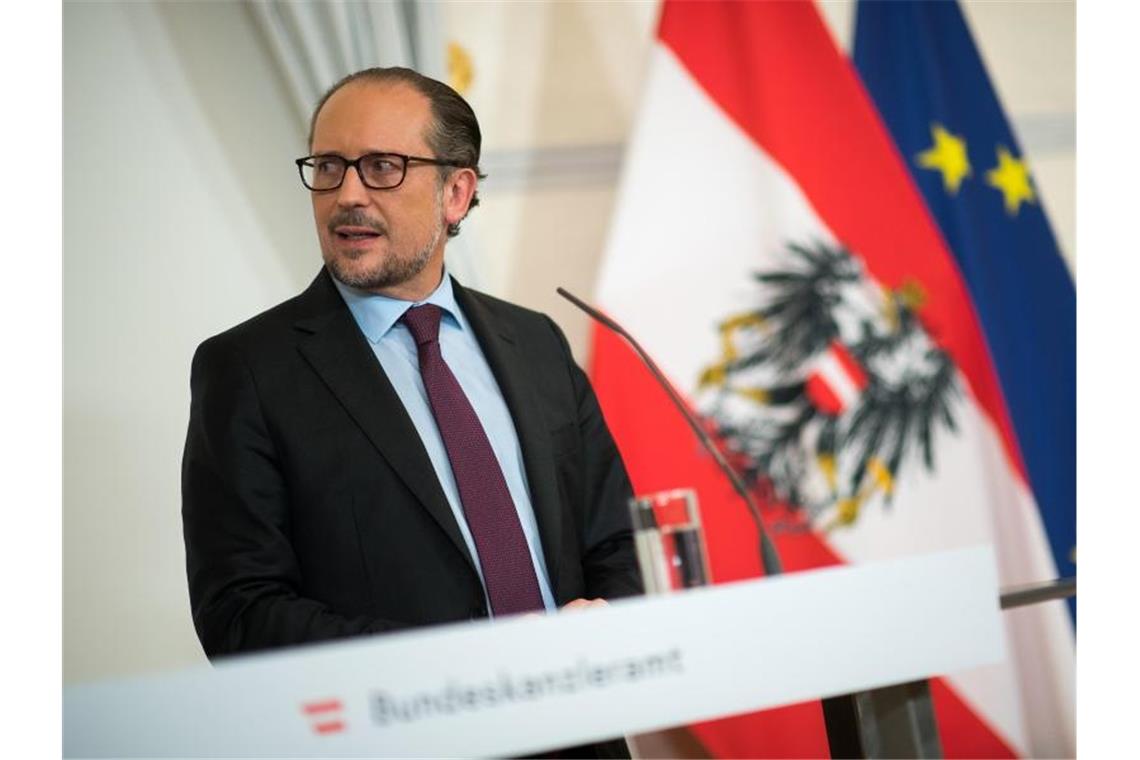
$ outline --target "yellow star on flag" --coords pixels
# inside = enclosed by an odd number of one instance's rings
[[[1006,212],[1016,216],[1022,202],[1035,203],[1035,194],[1030,182],[1028,167],[1024,161],[1016,158],[1003,146],[998,145],[997,150],[998,165],[986,173],[986,183],[1002,191]]]
[[[932,147],[917,155],[918,165],[923,168],[941,171],[945,190],[953,195],[957,192],[964,178],[971,176],[972,172],[967,153],[965,140],[947,131],[941,124],[933,123],[931,129],[933,143]]]

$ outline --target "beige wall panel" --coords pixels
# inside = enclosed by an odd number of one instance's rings
[[[470,55],[475,73],[467,96],[481,119],[485,150],[621,142],[625,139],[639,96],[657,11],[656,3],[524,3],[449,3],[442,14],[449,39],[461,45]]]
[[[1076,106],[1076,47],[1075,4],[1068,2],[1007,2],[971,2],[964,4],[964,13],[1000,99],[1008,114],[1055,113],[1074,114]]]
[[[487,202],[487,226],[494,228],[499,220],[512,219],[516,222],[513,241],[517,252],[504,298],[548,314],[564,329],[578,362],[584,365],[587,359],[589,319],[575,307],[556,294],[555,289],[560,286],[589,302],[592,298],[593,287],[605,240],[614,191],[609,187],[551,188],[525,193],[502,193]]]
[[[1076,259],[1075,255],[1076,235],[1076,160],[1075,153],[1067,152],[1054,155],[1050,154],[1035,158],[1031,157],[1031,171],[1045,212],[1070,271],[1075,274]]]

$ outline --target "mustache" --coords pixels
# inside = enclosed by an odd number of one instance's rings
[[[351,226],[366,227],[380,234],[387,235],[387,227],[383,222],[371,218],[358,208],[339,212],[333,215],[327,224],[328,231],[333,234],[338,226]]]

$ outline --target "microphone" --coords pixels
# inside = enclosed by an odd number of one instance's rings
[[[740,477],[727,461],[704,429],[653,361],[630,334],[613,320],[559,286],[556,292],[572,303],[595,320],[624,339],[633,349],[642,362],[646,366],[714,460],[730,481],[734,489],[744,501],[748,508],[756,527],[759,539],[759,554],[765,575],[779,575],[783,573],[782,563],[762,521],[759,509]]]

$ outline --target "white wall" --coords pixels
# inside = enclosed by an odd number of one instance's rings
[[[319,258],[308,202],[290,160],[304,152],[303,131],[248,9],[237,3],[67,3],[64,8],[65,272],[64,674],[66,682],[176,666],[203,660],[190,623],[181,540],[179,469],[187,416],[189,360],[199,341],[301,290],[317,270]],[[441,12],[449,37],[469,50],[476,74],[469,96],[485,134],[485,165],[492,175],[460,239],[475,247],[483,289],[550,313],[566,328],[578,356],[585,357],[586,322],[552,292],[556,284],[590,295],[608,223],[624,140],[635,113],[658,7],[651,3],[447,3]],[[1071,263],[1074,252],[1074,12],[1071,3],[971,3],[966,13],[1034,168],[1041,195]],[[827,3],[824,16],[842,42],[850,37],[851,2]]]
[[[64,256],[64,306],[64,668],[67,681],[197,662],[203,659],[189,620],[180,519],[180,459],[187,421],[189,362],[196,343],[298,290],[317,269],[306,250],[313,235],[306,196],[283,159],[295,155],[298,139],[271,70],[251,51],[252,29],[239,5],[74,4],[64,7]],[[210,52],[208,71],[186,66],[178,50],[188,44]],[[187,23],[171,35],[170,22]]]

